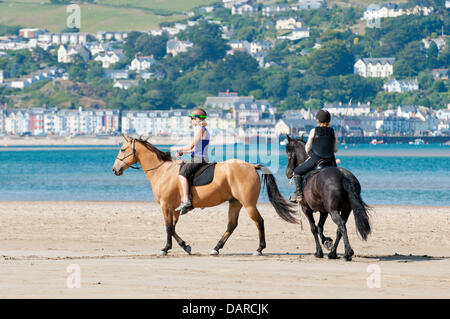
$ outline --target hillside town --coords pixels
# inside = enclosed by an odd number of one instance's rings
[[[222,37],[229,47],[226,57],[244,52],[254,59],[261,70],[280,67],[280,63],[271,57],[279,41],[293,45],[311,37],[314,30],[302,20],[291,14],[304,10],[319,10],[329,6],[325,0],[302,0],[267,4],[263,1],[223,0],[222,2],[186,13],[188,17],[201,14],[201,19],[191,20],[142,32],[155,37],[167,35],[165,54],[162,58],[136,53],[131,60],[125,54],[124,47],[130,32],[64,32],[56,33],[36,28],[21,28],[17,35],[0,36],[0,59],[14,51],[28,50],[34,53],[37,48],[54,56],[58,62],[54,65],[42,65],[37,69],[19,76],[10,70],[0,70],[0,86],[5,97],[14,102],[14,96],[32,89],[39,83],[72,83],[70,66],[77,62],[98,62],[101,67],[101,78],[110,81],[112,90],[127,91],[138,87],[148,81],[162,81],[168,76],[157,67],[164,59],[176,57],[192,51],[196,44],[189,40],[179,39],[178,35],[204,21],[218,26]],[[300,108],[281,107],[283,101],[275,103],[259,94],[244,96],[224,86],[216,96],[209,95],[195,105],[204,107],[208,112],[208,125],[217,134],[240,136],[244,135],[275,136],[286,134],[303,134],[315,126],[314,117],[317,108],[326,108],[333,116],[332,125],[346,136],[449,136],[450,103],[436,106],[389,104],[381,108],[372,106],[370,101],[361,102],[344,100],[314,104],[311,98]],[[24,108],[21,104],[3,101],[0,111],[0,135],[60,136],[130,134],[168,136],[182,134],[189,128],[188,111],[190,105],[165,105],[164,109],[118,108],[108,105],[72,105],[68,108],[53,103]],[[354,75],[360,78],[382,80],[379,92],[396,94],[413,93],[421,89],[421,81],[416,77],[395,78],[396,60],[394,56],[375,57],[367,56],[357,58],[352,62]],[[274,28],[277,38],[242,40],[235,40],[232,35],[238,31],[208,15],[220,10],[229,10],[230,15],[247,17],[257,15],[264,17],[268,28]],[[423,6],[404,8],[392,3],[367,6],[360,19],[370,24],[378,19],[415,15],[427,16],[433,13],[434,8]],[[448,37],[442,30],[441,34],[432,34],[420,40],[425,50],[436,46],[437,56],[448,47]],[[445,88],[448,83],[448,68],[431,68],[428,75],[432,81],[441,81]],[[308,57],[312,51],[322,48],[322,44],[316,41],[312,47],[301,50],[298,55]],[[449,7],[447,0],[444,6]]]

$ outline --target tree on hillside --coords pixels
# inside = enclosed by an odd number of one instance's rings
[[[403,77],[408,77],[417,76],[426,66],[426,60],[425,51],[423,45],[420,41],[415,41],[408,44],[399,54],[398,59],[394,65],[394,72],[396,76]]]
[[[225,57],[226,52],[229,48],[222,36],[220,28],[216,25],[205,21],[201,21],[198,25],[188,28],[179,34],[179,38],[182,40],[187,40],[191,41],[194,45],[194,47],[197,47],[201,53],[202,60],[215,61]]]
[[[323,47],[312,52],[309,58],[310,65],[309,69],[313,74],[323,76],[343,75],[344,74],[352,73],[353,69],[354,59],[353,55],[347,47],[344,42],[337,40],[333,40],[325,43]]]
[[[166,55],[166,45],[168,40],[168,36],[164,33],[163,35],[159,36],[153,36],[145,33],[131,32],[128,37],[124,45],[124,53],[128,58],[133,59],[137,55],[145,56],[149,56],[153,55],[155,59],[160,59]]]

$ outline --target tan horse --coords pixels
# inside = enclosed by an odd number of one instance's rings
[[[259,246],[255,254],[261,255],[263,250],[266,246],[265,240],[264,221],[256,206],[260,192],[261,182],[257,170],[261,170],[264,181],[266,185],[269,199],[279,216],[286,221],[293,223],[298,223],[294,207],[282,197],[273,176],[267,168],[261,165],[256,165],[235,159],[216,164],[213,181],[209,185],[191,187],[192,203],[195,208],[212,207],[229,200],[228,223],[226,231],[210,254],[217,255],[236,227],[240,210],[244,206],[251,219],[255,222],[259,232]],[[163,212],[167,235],[166,246],[161,250],[161,255],[165,255],[172,247],[172,236],[178,243],[190,255],[191,247],[176,233],[175,229],[180,213],[173,210],[180,204],[182,196],[182,189],[178,177],[180,165],[172,160],[169,152],[162,152],[145,140],[124,136],[125,141],[119,152],[112,170],[118,176],[122,175],[125,170],[136,163],[140,164],[151,184],[155,200],[160,206]]]

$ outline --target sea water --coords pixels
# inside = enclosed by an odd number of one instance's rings
[[[77,201],[86,200],[117,201],[154,201],[151,186],[142,170],[127,169],[122,176],[118,177],[113,174],[112,167],[119,150],[119,146],[47,146],[43,147],[0,147],[0,201]],[[450,206],[450,147],[445,145],[367,145],[358,144],[354,145],[339,145],[339,152],[335,155],[340,162],[338,165],[351,171],[361,183],[363,200],[369,204],[404,205],[425,205]],[[261,163],[271,168],[281,192],[287,198],[294,189],[294,184],[290,185],[285,173],[287,162],[285,147],[276,145],[259,157],[260,150],[242,145],[236,145],[232,147],[210,146],[210,161],[221,161],[225,159],[238,158],[254,163]],[[260,202],[268,202],[266,190],[262,188]],[[169,146],[158,146],[162,151],[167,151]]]

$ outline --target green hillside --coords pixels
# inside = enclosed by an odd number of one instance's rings
[[[166,21],[172,21],[183,18],[182,12],[191,10],[196,7],[216,2],[215,0],[165,0],[100,0],[95,4],[80,4],[81,10],[81,31],[87,32],[106,31],[117,31],[146,30],[153,28],[158,28],[159,23]],[[66,27],[66,21],[69,14],[66,11],[67,5],[59,5],[51,4],[49,0],[44,1],[40,0],[3,0],[0,4],[0,24],[42,28],[55,32],[60,31]]]

